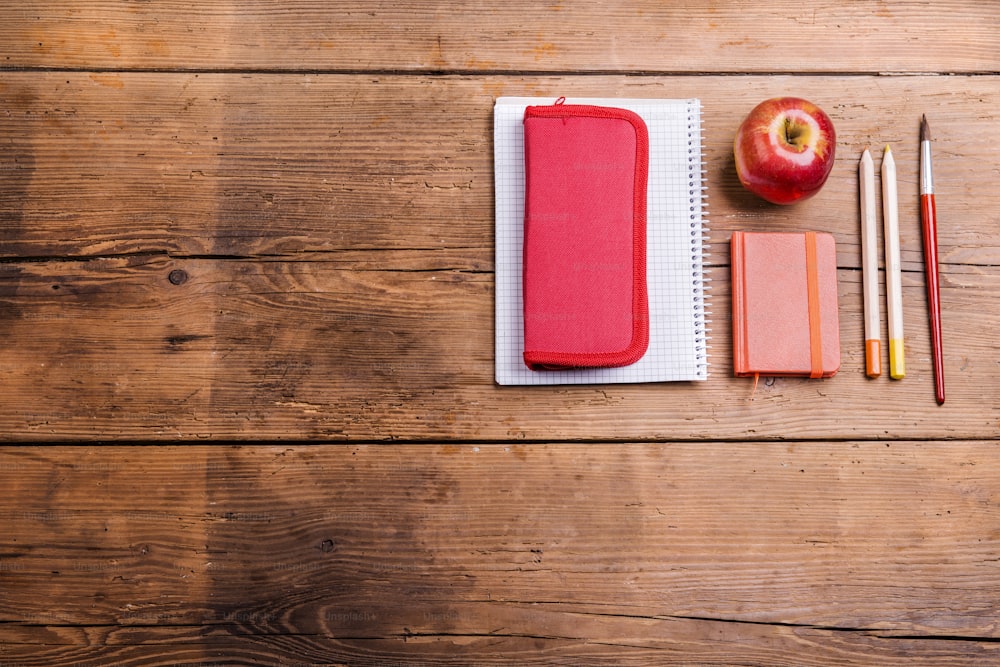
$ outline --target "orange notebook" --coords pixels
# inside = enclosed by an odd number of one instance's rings
[[[840,360],[836,251],[834,237],[828,233],[811,232],[789,233],[736,231],[731,238],[734,370],[736,376],[781,376],[830,377],[839,370]]]

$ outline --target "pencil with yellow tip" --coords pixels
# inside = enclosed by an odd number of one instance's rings
[[[886,265],[887,305],[889,347],[890,377],[894,379],[902,379],[905,375],[903,320],[901,286],[901,272],[897,184],[895,163],[890,147],[886,145],[881,166]]]

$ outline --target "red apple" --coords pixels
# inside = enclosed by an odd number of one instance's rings
[[[767,100],[756,106],[744,120],[736,134],[734,151],[737,175],[745,188],[770,202],[777,204],[788,204],[808,198],[817,193],[826,181],[834,163],[836,138],[833,122],[819,107],[804,99],[793,97],[780,97]]]

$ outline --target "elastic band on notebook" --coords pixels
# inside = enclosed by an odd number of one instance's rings
[[[823,356],[821,322],[820,299],[817,258],[817,241],[815,232],[805,232],[806,246],[806,264],[808,299],[811,369],[809,378],[819,378],[823,376]]]

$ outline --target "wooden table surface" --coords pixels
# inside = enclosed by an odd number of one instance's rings
[[[926,2],[526,1],[447,3],[248,0],[244,2],[48,0],[0,5],[0,501],[0,666],[125,665],[675,664],[696,665],[992,665],[1000,663],[1000,100],[1000,4],[975,0]],[[494,384],[493,101],[503,95],[701,98],[709,199],[713,337],[709,380],[701,383],[514,388]],[[734,230],[831,231],[837,239],[842,367],[830,380],[732,378],[728,239]],[[891,143],[898,166],[907,378],[864,377],[857,164],[862,149]],[[838,130],[837,164],[819,196],[789,208],[767,205],[741,189],[730,150],[741,117],[765,97],[805,96],[829,112]],[[935,405],[918,209],[918,122],[925,112],[933,130],[948,402]]]

